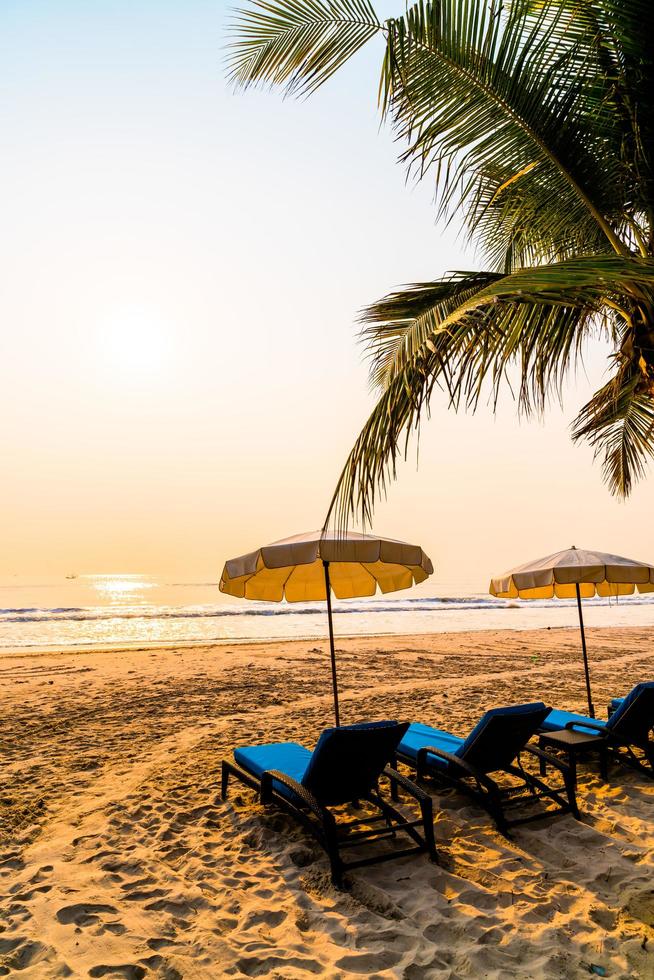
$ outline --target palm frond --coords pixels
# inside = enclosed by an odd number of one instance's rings
[[[628,372],[625,378],[620,370],[616,377],[596,393],[581,411],[574,424],[573,437],[574,441],[587,440],[595,450],[595,456],[603,455],[603,473],[605,481],[614,495],[625,497],[631,492],[634,482],[645,475],[648,462],[654,455],[654,399],[651,393],[643,389],[642,378],[639,372]]]
[[[369,0],[252,0],[249,5],[237,12],[232,28],[233,41],[230,46],[228,69],[231,80],[242,86],[261,84],[282,85],[292,94],[309,94],[318,88],[373,36],[381,30],[381,25]]]
[[[438,329],[440,324],[464,302],[501,277],[499,273],[465,272],[453,272],[443,279],[434,282],[414,284],[387,296],[364,310],[359,319],[365,324],[361,332],[361,338],[370,360],[370,387],[385,387],[389,380],[411,361],[422,345],[433,350],[433,344],[429,339]]]
[[[541,0],[515,0],[523,8],[525,3],[537,17],[549,17],[553,23],[549,41],[555,51],[572,50],[577,59],[594,59],[598,68],[592,88],[580,87],[575,99],[585,116],[593,120],[593,107],[600,93],[603,106],[609,111],[620,134],[619,156],[620,166],[616,188],[623,201],[623,233],[643,254],[654,245],[647,233],[654,201],[654,106],[651,96],[654,86],[654,49],[651,39],[654,28],[654,8],[649,0],[559,0],[555,3]]]
[[[518,409],[541,411],[551,396],[560,394],[563,381],[592,330],[603,330],[614,343],[618,374],[580,412],[573,435],[604,452],[604,475],[613,492],[627,494],[654,447],[654,73],[654,11],[651,0],[417,0],[400,16],[381,22],[368,0],[248,0],[235,19],[228,71],[238,85],[279,85],[300,96],[314,91],[378,32],[387,39],[378,98],[403,147],[401,158],[417,177],[434,176],[440,218],[462,217],[491,271],[454,273],[435,282],[414,284],[388,296],[364,310],[362,335],[370,358],[370,379],[380,396],[345,465],[330,509],[342,519],[356,511],[369,520],[376,495],[384,490],[429,404],[434,385],[446,387],[452,405],[475,408],[486,389],[494,402],[507,377],[519,376]]]
[[[450,346],[455,326],[468,318],[485,314],[488,305],[510,308],[510,322],[503,326],[503,336],[519,339],[519,330],[528,330],[533,313],[528,309],[533,303],[550,305],[554,308],[572,307],[598,311],[606,301],[637,289],[646,289],[654,283],[654,260],[598,255],[519,270],[506,276],[493,273],[455,273],[434,283],[416,284],[386,297],[366,308],[361,318],[366,325],[361,334],[371,356],[371,383],[386,384],[396,373],[401,373],[414,358],[423,356],[431,350],[439,334],[447,332]]]
[[[567,373],[579,357],[583,342],[592,330],[604,330],[616,341],[621,307],[627,311],[635,290],[654,284],[654,260],[602,255],[522,270],[505,276],[490,274],[461,274],[433,284],[419,284],[385,298],[365,311],[365,335],[372,352],[373,380],[384,389],[357,440],[341,474],[329,513],[343,523],[353,514],[369,522],[377,497],[395,476],[398,459],[406,456],[411,433],[418,429],[421,416],[428,408],[435,384],[445,387],[455,408],[462,404],[474,411],[488,382],[494,402],[512,370],[519,372],[519,405],[523,411],[542,411],[550,395],[559,397]]]
[[[337,483],[326,519],[345,528],[350,517],[359,516],[364,524],[371,523],[377,500],[386,493],[388,484],[396,478],[398,461],[407,457],[412,435],[418,435],[422,416],[428,412],[434,386],[439,385],[447,389],[451,404],[457,408],[462,400],[474,411],[481,396],[484,383],[488,378],[495,399],[510,368],[516,366],[520,374],[520,402],[527,411],[535,403],[541,404],[549,387],[559,389],[563,376],[579,350],[584,333],[593,322],[593,312],[584,308],[525,303],[520,310],[496,305],[487,307],[483,315],[468,315],[454,331],[439,333],[432,347],[416,355],[404,370],[390,376],[350,453]]]
[[[388,41],[382,79],[384,109],[392,118],[399,138],[409,144],[403,158],[422,176],[435,167],[443,214],[465,207],[468,226],[474,232],[484,218],[482,246],[499,250],[491,235],[494,219],[500,238],[515,235],[516,230],[531,239],[533,252],[546,259],[560,253],[561,240],[591,254],[608,245],[621,255],[628,252],[617,233],[622,203],[618,192],[620,132],[594,81],[601,74],[596,58],[574,59],[569,51],[556,52],[550,42],[557,23],[555,3],[546,4],[546,13],[537,18],[522,4],[514,5],[508,17],[501,17],[492,4],[458,0],[418,1],[401,17],[388,22]],[[518,173],[509,209],[496,207],[499,187],[508,188]]]

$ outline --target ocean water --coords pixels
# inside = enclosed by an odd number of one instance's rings
[[[325,638],[327,626],[323,603],[275,604],[232,600],[220,594],[216,583],[178,582],[146,575],[84,575],[54,580],[30,581],[15,578],[0,581],[0,649],[5,651],[68,647],[145,646],[201,642],[233,643],[266,639]],[[524,629],[573,626],[578,624],[576,602],[567,600],[536,601],[498,600],[486,594],[444,587],[437,582],[431,595],[412,596],[411,591],[367,599],[334,601],[334,627],[338,636],[444,632],[492,629]],[[586,626],[654,626],[654,594],[583,601]]]

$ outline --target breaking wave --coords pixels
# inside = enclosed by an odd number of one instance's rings
[[[110,606],[41,608],[37,607],[0,608],[0,623],[79,622],[102,622],[126,620],[177,620],[218,619],[238,617],[278,617],[324,615],[324,603],[262,603],[244,602],[237,606],[213,605],[191,606],[122,606],[114,608]],[[345,600],[334,605],[334,614],[338,616],[362,614],[373,616],[382,614],[435,613],[456,610],[462,611],[492,609],[496,611],[529,608],[575,607],[575,600],[532,600],[528,604],[513,600],[504,600],[486,596],[451,596],[447,597],[383,600]],[[592,607],[622,605],[627,602],[631,605],[654,605],[654,594],[630,596],[626,599],[597,598],[584,600],[584,605]]]

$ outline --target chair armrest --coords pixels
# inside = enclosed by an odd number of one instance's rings
[[[427,746],[418,750],[417,755],[417,771],[426,768],[427,755],[434,755],[459,768],[467,774],[475,778],[478,776],[477,770],[459,757],[442,749],[432,746]]]
[[[324,808],[306,788],[286,773],[276,770],[267,770],[262,773],[261,780],[261,802],[266,803],[270,801],[273,789],[273,780],[281,783],[293,792],[305,806],[311,810],[320,820],[333,819],[332,815]]]
[[[418,750],[417,757],[417,773],[426,768],[427,755],[432,754],[446,761],[459,770],[464,775],[474,779],[479,786],[483,786],[489,793],[496,794],[497,790],[496,783],[483,772],[479,770],[463,759],[451,753],[433,746],[428,746]]]
[[[565,777],[571,772],[569,765],[553,755],[538,747],[530,745],[526,745],[520,752],[526,752],[539,758],[547,762],[547,764],[557,768]]]
[[[602,724],[591,719],[587,720],[589,721],[579,722],[572,721],[565,724],[565,730],[591,729],[593,731],[603,734],[606,732],[606,723]]]
[[[625,747],[635,746],[645,751],[648,746],[654,745],[654,743],[649,738],[646,744],[635,742],[631,739],[625,739],[620,736],[618,732],[617,735],[612,729],[608,729],[605,734],[607,743],[614,745]]]
[[[388,778],[391,783],[401,787],[410,795],[419,802],[430,800],[432,798],[413,782],[409,779],[401,774],[391,767],[387,766],[382,774]]]

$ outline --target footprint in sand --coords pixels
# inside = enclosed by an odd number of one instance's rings
[[[336,967],[348,973],[370,973],[393,968],[397,965],[401,958],[401,954],[388,950],[384,950],[380,952],[349,953],[334,963]]]
[[[282,911],[265,910],[261,912],[251,911],[247,916],[243,926],[244,930],[263,925],[273,928],[277,927],[286,919],[286,913]]]
[[[156,954],[142,959],[139,961],[144,964],[152,971],[157,971],[157,976],[163,980],[183,980],[182,974],[173,967],[168,964],[162,956]]]
[[[440,972],[448,970],[451,958],[446,954],[442,955],[438,954],[427,964],[423,965],[411,964],[404,969],[403,976],[403,980],[423,980],[428,976],[437,976]]]
[[[153,888],[148,890],[142,889],[126,889],[125,899],[128,901],[143,902],[160,898],[166,895],[166,890],[159,888]]]
[[[21,870],[25,867],[24,862],[17,852],[0,855],[0,874],[7,874],[12,871]]]
[[[0,941],[0,976],[10,976],[16,971],[25,971],[44,961],[51,952],[51,948],[40,942],[21,938]]]
[[[11,888],[9,892],[15,901],[28,901],[32,899],[36,893],[47,893],[52,890],[53,885],[47,884],[45,885],[38,885],[26,891],[15,891]],[[13,887],[17,889],[24,887],[22,883]]]
[[[112,915],[117,914],[117,909],[109,905],[80,903],[60,908],[55,915],[59,923],[67,925],[72,924],[76,926],[83,927],[89,926],[100,922],[100,916],[107,914]]]
[[[236,966],[241,973],[249,977],[261,976],[272,973],[276,977],[283,977],[288,976],[290,971],[309,974],[316,974],[323,973],[323,968],[317,960],[305,958],[298,955],[287,958],[271,955],[263,958],[259,955],[249,957],[244,957],[237,961]]]
[[[639,921],[651,929],[654,928],[654,891],[650,890],[632,895],[623,907],[623,913],[634,919]]]
[[[196,910],[184,902],[177,902],[173,900],[161,898],[145,906],[146,910],[151,911],[163,911],[175,917],[184,922],[186,927],[188,927],[187,921],[181,918]],[[194,904],[196,907],[199,903],[197,901]]]
[[[146,975],[146,968],[132,964],[122,964],[120,965],[99,965],[94,967],[89,970],[89,977],[96,978],[111,978],[111,980],[142,980]]]
[[[151,950],[157,951],[172,946],[178,945],[178,943],[174,940],[161,937],[155,937],[147,940],[147,945]]]
[[[47,875],[53,871],[53,865],[45,865],[41,866],[29,880],[31,884],[37,883],[42,881],[43,877]]]
[[[123,935],[127,930],[126,926],[119,922],[110,922],[101,924],[94,930],[94,934],[100,936],[107,932],[117,936]]]
[[[0,939],[0,955],[9,953],[14,951],[24,941],[20,938],[10,938],[8,939]]]

